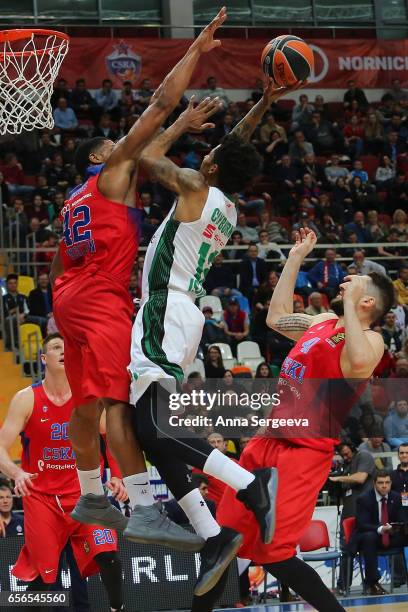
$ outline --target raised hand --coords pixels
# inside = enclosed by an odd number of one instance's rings
[[[296,232],[295,244],[292,248],[289,253],[289,257],[295,256],[299,256],[303,259],[311,252],[312,252],[316,244],[317,240],[316,234],[312,230],[308,228],[300,228],[299,232]]]
[[[307,85],[307,81],[302,81],[298,82],[293,85],[289,86],[278,87],[271,77],[266,84],[264,90],[263,97],[268,104],[269,105],[282,97],[287,94],[295,91]]]
[[[207,129],[210,129],[215,127],[214,123],[210,123],[206,122],[207,119],[221,108],[222,105],[217,97],[212,99],[208,97],[203,100],[194,108],[195,96],[192,94],[188,105],[184,112],[180,116],[178,120],[185,124],[185,131],[194,132],[201,132]]]
[[[197,48],[203,53],[208,52],[217,47],[221,45],[221,41],[213,38],[215,31],[223,24],[227,17],[226,7],[222,7],[218,14],[216,16],[203,30],[197,38],[191,47],[192,48]]]

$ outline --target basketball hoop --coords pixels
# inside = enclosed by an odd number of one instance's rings
[[[54,124],[51,105],[50,101],[53,89],[53,84],[58,74],[62,62],[68,50],[69,38],[65,33],[48,30],[36,29],[17,29],[13,30],[0,31],[0,134],[18,134],[25,130],[29,131],[38,128],[52,128]]]

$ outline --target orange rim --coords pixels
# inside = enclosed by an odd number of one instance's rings
[[[41,49],[30,51],[0,51],[0,62],[3,56],[11,56],[18,57],[34,55],[41,55],[45,53],[53,53],[59,50],[62,44],[70,40],[68,35],[62,32],[42,29],[15,29],[13,30],[6,30],[0,31],[0,43],[11,42],[31,38],[32,33],[38,36],[54,36],[60,40],[60,44],[45,49]]]

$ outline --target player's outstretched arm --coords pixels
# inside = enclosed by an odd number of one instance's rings
[[[296,90],[305,85],[305,82],[300,82],[295,85],[288,87],[276,87],[271,79],[270,79],[264,90],[263,96],[261,98],[252,108],[242,120],[236,125],[232,131],[232,133],[239,137],[245,142],[249,142],[250,139],[257,126],[265,114],[269,109],[271,104],[287,94]]]
[[[194,96],[192,96],[186,109],[172,125],[157,137],[143,150],[140,160],[141,164],[149,173],[151,177],[175,193],[181,194],[187,191],[198,191],[205,188],[204,180],[200,172],[186,168],[180,168],[165,155],[175,141],[184,133],[189,131],[198,132],[214,127],[214,124],[207,122],[210,116],[219,109],[220,104],[217,98],[213,99],[207,98],[194,107]]]
[[[290,252],[277,285],[273,293],[267,316],[267,325],[290,339],[297,340],[301,337],[310,326],[322,320],[335,317],[335,315],[329,313],[315,316],[315,317],[305,314],[297,313],[293,313],[293,296],[297,277],[304,260],[313,249],[317,240],[315,233],[308,229],[300,229],[296,236],[296,241]]]
[[[135,164],[142,150],[175,108],[189,83],[193,72],[202,53],[210,51],[222,43],[218,40],[214,40],[214,35],[216,31],[224,22],[227,16],[225,7],[223,7],[214,19],[201,33],[190,47],[185,55],[164,80],[152,98],[152,102],[133,126],[127,135],[115,147],[98,180],[98,187],[105,197],[117,201],[123,201],[129,189],[130,178],[135,168]]]
[[[0,430],[0,470],[9,478],[16,482],[15,491],[17,495],[30,495],[29,489],[32,485],[32,480],[37,477],[37,474],[29,474],[16,465],[11,459],[9,455],[9,450],[25,426],[32,413],[34,401],[33,391],[31,387],[27,387],[16,394],[12,400],[5,420]]]

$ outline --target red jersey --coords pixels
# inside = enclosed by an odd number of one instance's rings
[[[344,420],[364,388],[359,381],[345,380],[340,367],[341,352],[344,346],[345,338],[344,326],[336,328],[337,319],[331,319],[312,326],[299,340],[283,362],[277,388],[281,403],[273,409],[270,417],[295,421],[284,424],[275,422],[270,431],[272,436],[288,439],[291,443],[312,448],[316,450],[332,450],[337,441]]]
[[[61,212],[61,216],[63,223],[63,236],[60,246],[64,269],[64,274],[56,280],[56,289],[77,277],[81,272],[92,270],[92,273],[101,273],[108,276],[128,288],[132,268],[134,264],[138,249],[142,209],[140,207],[132,208],[109,200],[102,195],[97,186],[99,174],[92,176],[80,187],[74,192],[66,202]]]
[[[80,495],[79,481],[77,477],[75,455],[68,437],[68,426],[74,406],[72,398],[61,406],[55,405],[47,396],[41,382],[32,385],[34,396],[33,411],[24,429],[20,435],[23,448],[22,461],[22,469],[31,473],[38,473],[38,477],[33,482],[34,488],[41,493],[56,495]]]

